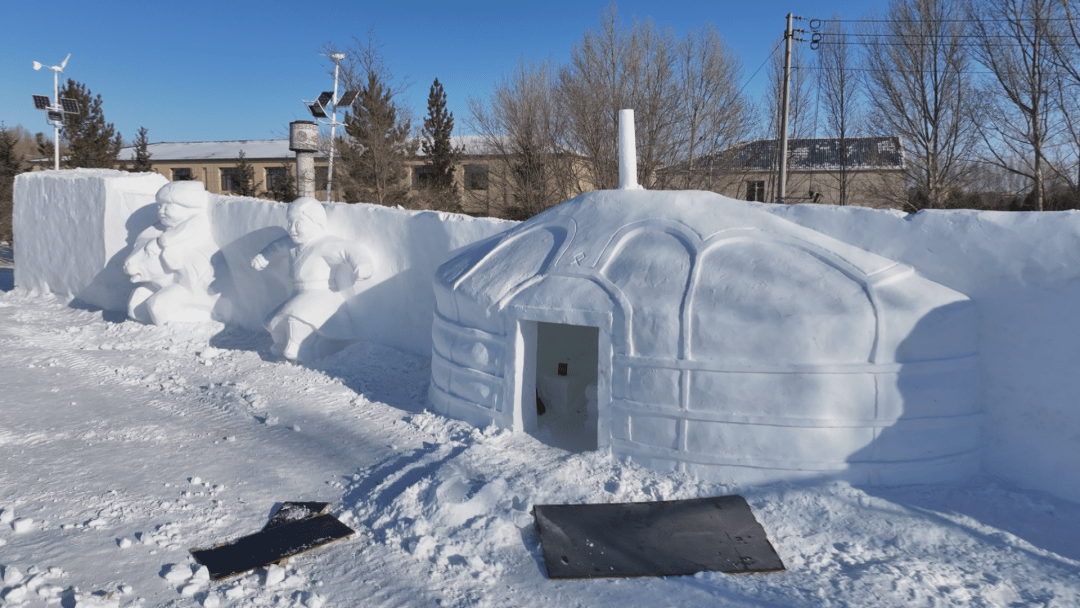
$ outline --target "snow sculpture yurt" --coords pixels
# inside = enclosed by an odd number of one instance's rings
[[[866,483],[934,482],[962,478],[978,468],[979,385],[974,305],[963,295],[919,276],[910,267],[861,250],[775,216],[751,204],[705,192],[614,190],[585,193],[471,248],[441,266],[434,281],[437,309],[433,326],[431,401],[436,411],[480,425],[532,431],[551,413],[572,419],[570,412],[538,412],[537,394],[551,410],[561,391],[594,407],[576,414],[595,446],[652,468],[681,470],[719,481],[753,482],[829,475]],[[565,376],[552,364],[573,359]]]
[[[530,432],[569,449],[609,449],[612,455],[661,470],[679,470],[722,482],[749,483],[819,477],[843,478],[858,483],[900,484],[958,480],[978,470],[979,381],[975,308],[966,296],[917,275],[910,267],[857,248],[775,216],[756,205],[701,191],[645,191],[636,187],[632,159],[620,163],[631,168],[629,186],[583,194],[468,249],[439,268],[434,281],[436,301],[430,398],[434,410],[473,423]]]

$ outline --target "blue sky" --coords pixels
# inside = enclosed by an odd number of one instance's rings
[[[5,2],[0,15],[6,34],[0,38],[0,122],[52,134],[43,112],[33,108],[31,94],[52,94],[52,71],[33,71],[32,60],[57,66],[69,52],[72,56],[63,75],[83,83],[103,98],[105,116],[130,141],[144,125],[152,142],[286,138],[289,121],[311,119],[301,102],[332,88],[331,62],[317,54],[327,42],[344,46],[374,30],[393,75],[412,83],[401,100],[419,121],[425,112],[428,89],[436,76],[444,84],[458,132],[467,133],[467,97],[486,98],[492,85],[520,59],[564,61],[585,30],[595,28],[609,0],[561,0],[533,3],[472,1],[461,2],[393,1],[256,2],[223,0],[74,2],[65,0],[53,3]],[[779,1],[625,0],[617,4],[621,17],[650,17],[659,25],[672,27],[679,36],[710,21],[741,58],[747,90],[756,98],[764,85],[764,71],[749,79],[768,57],[783,30],[787,13],[823,19],[837,13],[850,20],[885,6],[887,0]]]

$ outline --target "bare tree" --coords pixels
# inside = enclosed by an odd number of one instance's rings
[[[514,73],[504,77],[494,86],[490,99],[486,101],[476,98],[467,99],[472,119],[468,121],[470,128],[481,136],[483,151],[502,159],[501,165],[489,178],[489,182],[507,195],[501,206],[501,216],[513,219],[526,219],[582,191],[578,171],[581,165],[577,156],[566,152],[563,145],[565,135],[557,104],[553,67],[548,63],[527,63],[522,59]]]
[[[674,179],[671,173],[662,172],[658,174],[657,186],[705,189],[717,187],[716,180],[717,176],[699,168],[700,160],[707,162],[720,151],[736,143],[749,133],[753,117],[753,110],[742,95],[739,86],[741,64],[734,52],[726,46],[718,31],[709,24],[697,31],[692,31],[678,43],[674,52],[677,114],[674,127],[676,145],[672,152],[674,160],[679,161],[682,179]]]
[[[875,21],[862,33],[867,69],[864,73],[873,125],[880,135],[898,135],[904,138],[907,153],[906,183],[914,185],[919,198],[930,208],[943,208],[949,196],[968,185],[972,166],[967,156],[977,143],[976,118],[978,108],[977,93],[969,77],[971,59],[961,23],[962,11],[955,0],[892,0],[885,20]],[[903,192],[894,194],[898,200],[906,200]]]
[[[838,192],[838,204],[845,205],[850,202],[851,169],[847,152],[849,139],[857,134],[859,128],[858,105],[858,60],[838,14],[825,24],[822,41],[818,51],[818,85],[825,112],[825,124],[830,134],[838,142],[835,175]]]
[[[987,121],[980,121],[980,133],[986,144],[990,162],[1005,170],[1022,175],[1030,180],[1035,210],[1043,211],[1046,194],[1047,153],[1053,137],[1054,111],[1051,85],[1058,76],[1051,40],[1055,35],[1055,19],[1060,13],[1059,0],[996,0],[976,3],[969,0],[966,13],[972,24],[972,34],[976,40],[976,57],[992,74],[992,82],[984,93],[993,101],[987,105]],[[1024,161],[1019,165],[1012,163],[1016,158]]]
[[[638,176],[648,185],[658,169],[675,158],[676,142],[677,95],[669,93],[677,89],[674,60],[676,42],[671,30],[660,31],[651,20],[635,21],[628,28],[619,19],[613,3],[602,16],[599,30],[586,31],[582,39],[571,49],[571,62],[559,72],[559,93],[565,116],[569,123],[569,144],[588,158],[593,186],[603,189],[615,188],[618,184],[617,135],[617,111],[629,107],[635,110],[638,166]]]

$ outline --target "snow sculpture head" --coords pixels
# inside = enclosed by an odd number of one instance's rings
[[[205,213],[209,206],[209,194],[203,187],[202,182],[188,181],[171,182],[163,187],[156,194],[156,201],[158,205],[158,216],[160,224],[167,228],[176,227],[189,220],[199,213]]]
[[[357,337],[358,329],[343,304],[354,294],[355,284],[370,277],[372,273],[372,263],[362,246],[327,233],[327,212],[322,203],[311,197],[302,197],[291,203],[287,214],[288,234],[270,243],[251,262],[252,267],[261,272],[276,260],[288,261],[290,277],[294,286],[294,294],[270,313],[264,323],[274,340],[272,352],[289,360],[312,360],[338,349]],[[343,286],[334,278],[343,274],[350,278]]]
[[[133,251],[124,263],[124,270],[138,286],[132,294],[128,307],[129,318],[148,323],[161,324],[173,321],[207,321],[218,296],[209,291],[214,277],[212,257],[218,250],[210,231],[208,211],[211,197],[200,182],[183,181],[166,184],[158,191],[156,198],[159,222],[138,236]]]
[[[294,243],[298,245],[303,245],[314,241],[321,237],[325,234],[327,219],[324,207],[320,202],[311,197],[301,197],[291,204],[288,211],[288,232]]]

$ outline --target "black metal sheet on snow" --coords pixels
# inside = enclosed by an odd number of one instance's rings
[[[213,580],[219,580],[265,566],[354,534],[353,530],[329,514],[306,519],[291,521],[238,539],[228,544],[205,550],[192,549],[191,553],[197,562],[207,567]]]
[[[688,575],[704,571],[732,573],[783,571],[784,566],[743,497],[735,495],[686,500],[637,503],[567,505],[535,505],[534,512],[549,578],[566,578]]]

